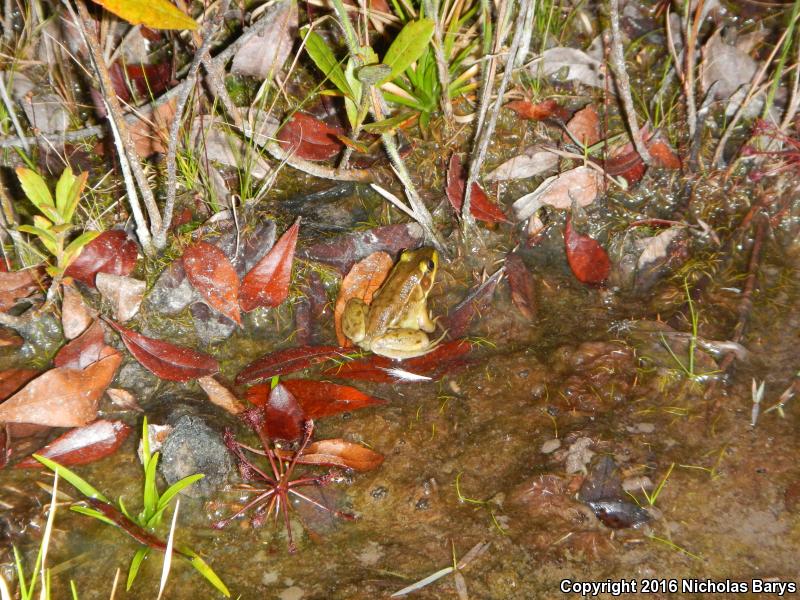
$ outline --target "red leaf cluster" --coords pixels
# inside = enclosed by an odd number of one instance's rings
[[[297,112],[292,117],[279,131],[276,137],[286,151],[306,160],[313,161],[322,161],[332,158],[338,154],[344,147],[338,136],[345,135],[339,127],[333,127],[305,113]]]
[[[477,183],[472,183],[470,203],[470,212],[475,219],[484,221],[491,224],[510,222],[502,211],[495,203],[491,202],[485,192]],[[458,156],[454,154],[451,158],[449,163],[446,194],[450,203],[460,216],[465,194],[467,174]]]
[[[83,248],[79,255],[66,270],[65,275],[81,281],[92,287],[95,287],[95,276],[100,272],[115,275],[127,276],[131,274],[135,267],[138,254],[138,249],[136,243],[128,237],[126,232],[118,230],[110,230],[102,233]]]

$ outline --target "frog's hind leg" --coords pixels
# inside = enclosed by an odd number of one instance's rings
[[[446,335],[446,331],[434,341],[430,341],[425,333],[416,329],[395,329],[380,337],[373,340],[370,349],[376,354],[396,360],[403,360],[422,356],[434,350]]]
[[[346,337],[356,344],[364,340],[366,333],[366,323],[369,307],[364,301],[358,298],[351,298],[348,301],[342,314],[341,325],[342,331]]]

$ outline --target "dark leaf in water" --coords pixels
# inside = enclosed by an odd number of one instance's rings
[[[278,307],[288,296],[293,261],[300,223],[299,218],[280,238],[266,255],[244,276],[239,292],[239,303],[243,311],[248,312],[260,307]]]
[[[537,121],[551,118],[566,122],[569,118],[569,111],[560,105],[554,100],[550,99],[535,104],[525,100],[514,101],[507,103],[504,107],[512,110],[525,119]]]
[[[31,268],[12,272],[4,271],[0,272],[0,312],[5,312],[11,308],[20,300],[39,290],[44,289],[44,271],[38,267]]]
[[[612,499],[620,499],[623,491],[619,474],[618,468],[614,460],[610,456],[604,455],[595,460],[588,475],[581,486],[578,497],[583,502],[588,502]]]
[[[384,251],[395,257],[400,250],[418,248],[424,238],[421,227],[414,223],[383,226],[364,231],[359,231],[316,243],[301,250],[298,255],[304,259],[322,262],[330,265],[338,270],[343,275],[349,271],[355,263],[376,251]]]
[[[0,402],[5,400],[21,388],[35,377],[41,373],[40,371],[31,369],[9,369],[0,372]]]
[[[56,355],[54,359],[54,366],[59,367],[82,369],[97,361],[100,357],[107,345],[104,338],[104,330],[100,321],[96,321],[78,337],[61,348]]]
[[[501,267],[495,273],[469,292],[466,298],[459,303],[447,316],[446,327],[449,336],[453,338],[462,337],[468,330],[473,319],[485,311],[491,301],[497,285],[505,273],[505,269]]]
[[[592,509],[599,520],[608,527],[614,529],[619,529],[637,527],[648,522],[651,518],[649,513],[635,503],[623,500],[606,500],[587,503]]]
[[[610,272],[611,264],[607,253],[597,241],[586,235],[578,233],[572,226],[572,215],[567,215],[565,234],[566,253],[570,267],[577,279],[583,283],[592,284],[599,284],[606,280]]]
[[[502,211],[495,203],[491,202],[485,192],[477,183],[473,183],[470,202],[470,212],[474,218],[492,224],[504,222],[510,222]],[[460,216],[464,198],[467,175],[466,169],[462,165],[458,155],[454,154],[450,160],[448,169],[446,194],[451,205]]]
[[[235,381],[237,385],[243,385],[271,378],[276,375],[282,375],[301,370],[335,356],[339,356],[351,351],[348,349],[335,346],[303,346],[290,348],[271,353],[255,361],[243,369],[238,375]]]
[[[82,370],[59,367],[46,372],[30,382],[17,393],[0,405],[0,422],[29,423],[54,427],[78,427],[88,424],[96,418],[98,403],[103,393],[113,379],[121,362],[121,354],[111,348],[112,353]]]
[[[66,270],[66,275],[94,287],[96,273],[101,272],[116,275],[129,276],[135,268],[138,254],[138,249],[136,243],[128,237],[127,233],[120,230],[110,230],[102,233],[83,248],[79,255]]]
[[[506,257],[505,264],[505,268],[510,289],[512,301],[517,308],[524,317],[530,320],[534,319],[536,315],[536,310],[535,287],[534,280],[521,257],[515,253],[511,253]]]
[[[302,408],[293,395],[284,385],[279,383],[270,392],[267,403],[263,408],[267,435],[271,438],[292,441],[299,439],[303,433],[303,424],[306,418]]]
[[[240,325],[241,319],[239,304],[239,278],[233,266],[227,256],[216,246],[206,242],[200,241],[187,248],[182,259],[184,269],[190,281],[194,287],[203,297],[210,306]]]
[[[335,466],[352,469],[361,472],[373,470],[380,466],[384,459],[383,455],[361,445],[341,439],[328,439],[315,442],[308,445],[298,461],[305,464],[311,464]]]
[[[277,138],[284,150],[306,160],[313,161],[323,161],[334,157],[345,147],[337,137],[344,134],[344,132],[325,123],[308,114],[298,112],[278,131]]]
[[[130,352],[142,365],[160,378],[172,381],[184,382],[218,372],[219,366],[217,360],[212,357],[188,348],[175,345],[161,340],[153,339],[119,325],[110,320],[105,321],[120,334],[123,342]]]
[[[87,464],[101,459],[114,453],[129,435],[132,428],[121,421],[98,420],[86,426],[74,429],[60,436],[35,453],[51,459],[62,465],[69,466]],[[17,468],[42,468],[43,464],[29,456],[14,466]]]
[[[306,418],[317,419],[380,404],[386,404],[385,400],[368,395],[353,387],[327,382],[305,379],[285,379],[280,383],[296,398]],[[270,392],[270,386],[267,382],[252,387],[247,390],[247,400],[255,405],[263,405],[268,399]]]

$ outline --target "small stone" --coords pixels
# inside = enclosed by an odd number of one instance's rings
[[[630,433],[636,433],[647,434],[655,432],[655,425],[651,423],[638,423],[631,426],[626,427],[626,430]]]
[[[545,454],[549,454],[557,450],[561,447],[561,441],[558,439],[551,439],[544,442],[541,447],[541,453]]]
[[[592,439],[585,437],[577,439],[570,447],[566,460],[566,472],[569,474],[586,472],[586,466],[595,454],[590,448],[592,444]]]
[[[646,490],[650,490],[654,488],[654,485],[648,476],[633,476],[627,478],[622,481],[622,487],[624,491],[632,493],[637,491]]]

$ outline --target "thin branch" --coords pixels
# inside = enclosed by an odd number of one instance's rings
[[[20,137],[24,135],[22,127],[17,117],[13,102],[9,96],[5,84],[4,79],[5,73],[0,70],[0,96],[15,130]],[[26,153],[30,151],[30,147],[26,140],[23,143],[23,147]]]

